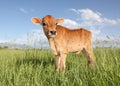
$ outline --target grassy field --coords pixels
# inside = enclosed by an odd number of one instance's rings
[[[93,50],[97,59],[95,64],[93,68],[91,70],[87,68],[86,59],[86,58],[81,52],[81,54],[77,56],[71,53],[68,54],[67,58],[66,67],[66,71],[64,75],[61,74],[61,72],[55,74],[54,71],[54,56],[50,50],[7,50],[9,49],[4,50],[0,50],[0,86],[120,86],[120,49],[114,48],[97,48]]]

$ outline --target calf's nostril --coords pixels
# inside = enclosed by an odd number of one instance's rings
[[[49,32],[54,35],[56,34],[56,31],[54,30]]]

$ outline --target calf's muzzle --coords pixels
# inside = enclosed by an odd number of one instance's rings
[[[56,35],[57,34],[56,30],[51,30],[50,33],[52,35]]]

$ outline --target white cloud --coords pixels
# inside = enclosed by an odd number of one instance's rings
[[[74,12],[78,15],[79,15],[80,18],[78,19],[80,19],[84,22],[81,23],[81,25],[86,26],[99,26],[112,25],[120,25],[120,19],[111,19],[103,17],[101,13],[96,11],[96,12],[93,11],[89,9],[69,9]]]
[[[31,9],[20,8],[19,10],[23,13],[35,12],[35,10],[31,8]]]
[[[19,10],[24,13],[28,13],[27,12],[24,8],[20,8]]]
[[[92,37],[95,39],[97,35],[99,35],[101,31],[98,29],[93,29],[89,30],[92,32]]]
[[[22,38],[15,40],[16,43],[20,43],[32,46],[33,47],[49,47],[47,39],[44,34],[42,29],[36,30],[37,29],[33,30],[30,32],[24,35]]]
[[[103,24],[104,23],[107,25],[120,25],[120,19],[113,19],[103,18],[103,22],[104,20]]]
[[[62,25],[68,28],[75,29],[73,28],[77,28],[81,25],[79,24],[78,23],[74,21],[69,19],[65,19],[63,24]]]
[[[108,47],[115,47],[120,48],[120,37],[118,36],[105,36],[107,37],[103,36],[99,36],[96,38],[97,39],[93,41],[94,48],[95,46]]]
[[[32,47],[43,48],[49,48],[49,45],[47,39],[44,34],[42,29],[37,30],[37,29],[33,30],[32,31],[25,34],[20,38],[18,38],[14,40],[0,40],[0,44],[1,43],[7,44],[5,43],[10,44],[16,45],[14,44],[23,45],[27,45]]]

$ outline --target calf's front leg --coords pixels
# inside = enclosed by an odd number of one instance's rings
[[[61,55],[56,55],[55,58],[55,72],[59,71],[59,67],[61,69],[62,73],[66,72],[65,71],[66,64],[65,66],[66,60],[66,54],[59,54]]]
[[[60,58],[61,60],[60,55],[55,55],[55,72],[59,71],[60,65]]]
[[[66,66],[65,62],[66,64],[66,54],[62,53],[64,54],[61,54],[60,64],[60,68],[63,74],[64,74]]]

